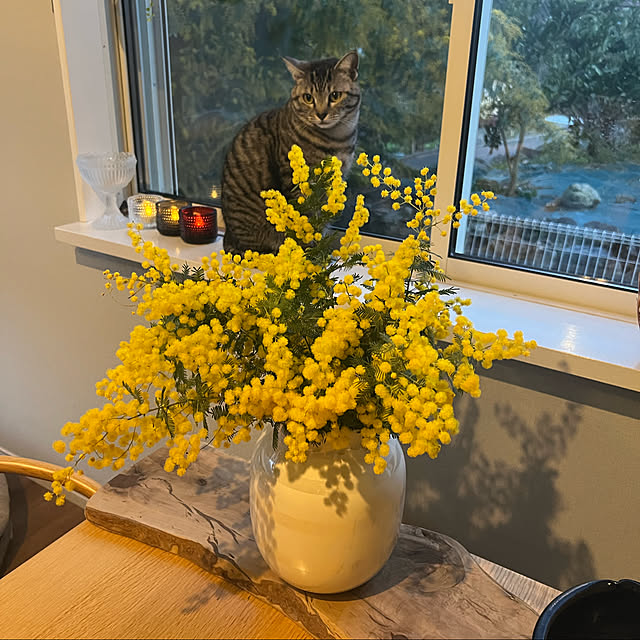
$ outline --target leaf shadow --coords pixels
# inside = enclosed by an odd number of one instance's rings
[[[408,459],[407,464],[407,498],[403,521],[443,533],[455,538],[471,552],[556,588],[563,589],[596,578],[594,559],[585,540],[564,540],[554,533],[553,522],[563,508],[560,492],[557,486],[559,464],[566,455],[578,430],[582,413],[581,406],[567,401],[557,416],[544,411],[528,423],[508,401],[494,404],[494,416],[507,450],[518,451],[507,460],[490,458],[482,449],[484,434],[480,434],[478,405],[474,401],[462,403],[461,431],[453,445],[442,452],[437,460],[425,463],[420,459]]]

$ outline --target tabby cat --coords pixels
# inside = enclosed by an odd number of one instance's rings
[[[288,153],[294,143],[302,148],[307,163],[311,166],[330,156],[336,155],[343,163],[343,173],[347,173],[353,162],[361,97],[358,81],[358,55],[354,49],[340,59],[332,58],[313,61],[302,61],[287,57],[283,59],[295,83],[289,100],[281,107],[260,114],[245,125],[232,142],[225,160],[221,185],[222,213],[225,224],[224,249],[229,252],[241,253],[248,249],[265,253],[276,252],[284,238],[266,218],[264,201],[260,196],[260,192],[267,189],[279,189],[289,200],[293,187]]]

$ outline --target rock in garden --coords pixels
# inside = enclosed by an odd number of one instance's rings
[[[568,209],[588,209],[596,207],[601,201],[599,194],[593,187],[586,183],[571,183],[557,201],[558,206]]]
[[[612,232],[617,233],[621,233],[621,229],[617,226],[595,220],[597,221],[590,221],[584,224],[585,228],[590,228],[598,230]]]
[[[544,217],[543,221],[552,223],[559,224],[574,226],[578,226],[576,221],[572,218],[567,216],[560,217]]]
[[[623,194],[617,194],[615,197],[615,203],[619,204],[628,203],[634,203],[638,200],[635,196]]]

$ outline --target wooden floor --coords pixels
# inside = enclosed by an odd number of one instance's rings
[[[6,474],[11,502],[11,519],[13,534],[3,563],[0,569],[0,576],[5,575],[84,520],[83,509],[69,502],[62,507],[56,507],[54,503],[45,501],[43,495],[46,489],[29,479],[18,475]]]

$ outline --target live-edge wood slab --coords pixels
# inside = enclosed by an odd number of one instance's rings
[[[86,519],[100,527],[182,556],[272,605],[319,638],[530,638],[538,616],[527,605],[507,592],[480,569],[469,553],[453,539],[421,528],[402,525],[396,549],[383,569],[363,586],[342,594],[326,596],[307,593],[290,586],[275,575],[264,562],[253,539],[249,514],[248,461],[206,447],[182,479],[163,470],[167,450],[158,450],[109,482],[87,502]]]

